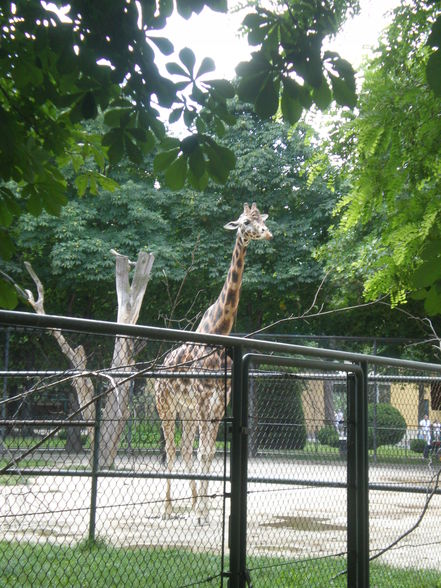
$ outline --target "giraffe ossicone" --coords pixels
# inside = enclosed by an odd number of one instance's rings
[[[200,474],[209,475],[214,456],[216,439],[219,427],[230,399],[231,388],[229,383],[217,378],[176,378],[159,378],[155,383],[155,394],[156,404],[164,435],[167,469],[172,473],[176,459],[175,423],[178,416],[182,423],[181,456],[188,473],[193,470],[193,446],[197,430],[199,430],[199,442],[197,457]],[[247,246],[253,240],[269,240],[273,236],[265,224],[268,214],[261,214],[254,202],[251,207],[245,202],[242,213],[237,220],[227,223],[223,228],[237,231],[235,244],[228,273],[222,289],[217,299],[205,312],[196,330],[196,332],[228,335],[232,329],[238,309]],[[161,367],[173,371],[222,370],[231,363],[224,350],[209,348],[203,345],[184,344],[168,353]],[[209,513],[207,491],[209,481],[201,479],[198,492],[194,479],[190,481],[193,507],[200,523],[207,522]],[[169,518],[172,514],[171,482],[168,477],[166,484],[164,518]]]

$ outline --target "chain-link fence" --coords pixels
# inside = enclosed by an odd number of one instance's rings
[[[313,350],[314,360],[301,359],[310,352],[300,347],[82,321],[0,312],[0,352],[3,359],[0,434],[0,586],[330,586],[364,586],[370,574],[372,586],[438,586],[441,582],[441,522],[439,428],[441,401],[438,366],[381,360],[367,365],[373,358]],[[265,355],[245,353],[251,346]]]

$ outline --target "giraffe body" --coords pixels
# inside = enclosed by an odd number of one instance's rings
[[[193,447],[196,433],[199,429],[199,443],[197,457],[200,474],[209,474],[215,451],[215,444],[219,426],[230,399],[231,385],[220,378],[177,378],[158,379],[155,385],[156,404],[159,416],[162,422],[168,471],[172,472],[176,460],[175,423],[177,416],[182,422],[181,457],[189,473],[193,467]],[[261,215],[254,202],[251,208],[245,203],[244,211],[238,220],[224,225],[227,230],[237,230],[237,235],[229,270],[224,285],[218,298],[205,312],[196,330],[196,332],[228,335],[232,330],[239,302],[245,259],[246,248],[251,240],[271,239],[272,235],[264,223],[268,215]],[[169,370],[199,372],[203,370],[220,371],[230,367],[231,359],[225,356],[225,351],[194,344],[184,344],[166,355],[163,367]],[[208,480],[201,480],[198,492],[193,479],[190,483],[193,505],[196,509],[199,522],[205,522],[208,518]],[[172,514],[171,481],[167,478],[164,517],[169,518]]]

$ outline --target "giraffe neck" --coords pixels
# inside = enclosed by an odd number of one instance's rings
[[[228,335],[232,329],[236,315],[240,297],[246,249],[246,245],[238,234],[233,252],[229,270],[224,285],[218,298],[214,304],[205,312],[196,331],[198,332]]]

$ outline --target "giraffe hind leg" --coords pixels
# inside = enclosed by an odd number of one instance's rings
[[[161,421],[165,444],[166,462],[167,470],[170,474],[173,470],[176,458],[175,430],[176,410],[166,399],[168,395],[165,394],[165,390],[160,389],[161,394],[157,394],[157,410]],[[171,482],[170,478],[166,478],[166,489],[164,507],[163,518],[167,519],[171,517],[172,513]]]
[[[181,416],[182,420],[182,432],[181,455],[186,468],[187,472],[191,473],[193,469],[193,449],[197,426],[197,422],[194,418],[194,415],[187,415]],[[192,497],[192,508],[195,508],[197,499],[197,489],[195,480],[190,480],[190,489]]]

